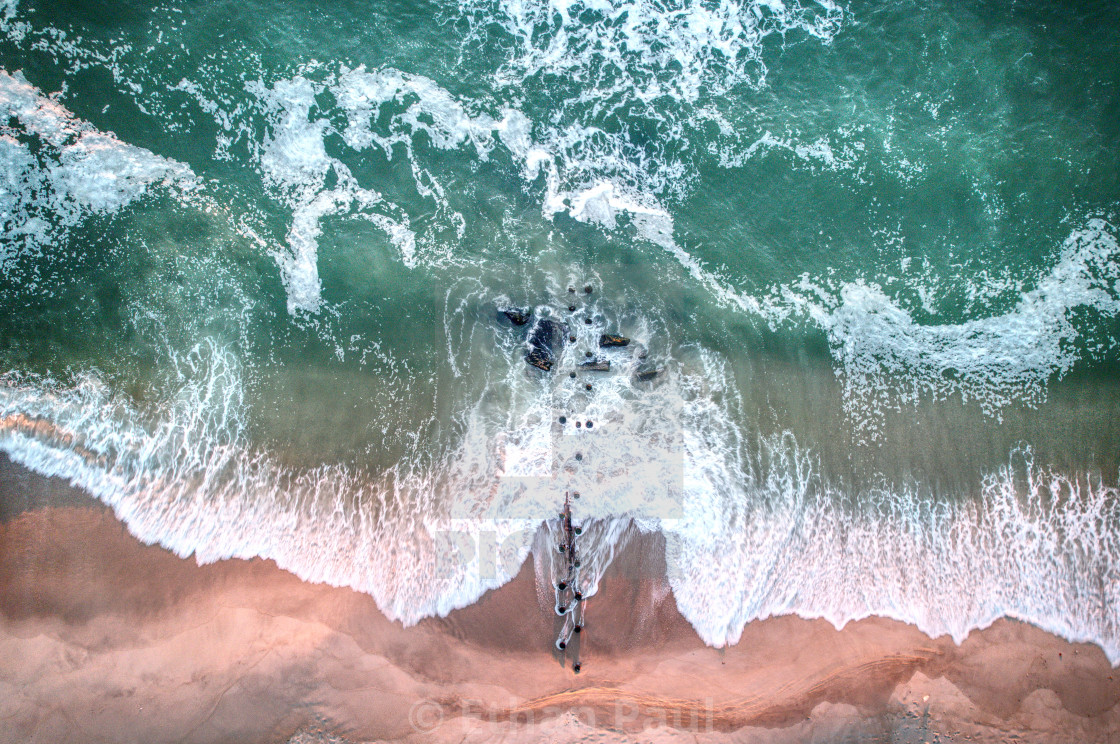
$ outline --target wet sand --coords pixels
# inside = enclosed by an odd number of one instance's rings
[[[7,502],[0,530],[0,742],[117,742],[524,741],[655,741],[694,737],[698,741],[977,741],[1104,742],[1120,740],[1120,679],[1096,645],[1070,643],[1024,623],[1004,619],[958,646],[894,621],[872,618],[836,630],[828,622],[782,617],[749,624],[740,643],[724,651],[705,647],[678,611],[662,577],[663,545],[656,537],[634,537],[587,604],[578,676],[552,647],[555,620],[549,592],[538,590],[531,560],[513,581],[464,609],[407,629],[383,617],[370,596],[302,581],[266,560],[232,560],[204,566],[135,540],[109,510],[67,486],[31,475],[7,462],[0,464],[0,500]]]

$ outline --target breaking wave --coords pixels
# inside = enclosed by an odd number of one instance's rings
[[[551,412],[576,408],[579,391],[526,378],[517,362],[495,380],[464,420],[459,443],[428,467],[401,462],[380,477],[336,465],[294,472],[251,448],[243,429],[243,391],[234,357],[208,344],[176,359],[178,394],[149,416],[88,371],[69,383],[9,372],[0,385],[0,449],[37,472],[67,478],[110,505],[136,536],[202,562],[267,556],[304,579],[351,587],[371,594],[388,616],[409,624],[468,604],[514,575],[533,547],[551,556],[548,515],[566,490],[595,494],[580,504],[587,597],[594,593],[627,526],[665,533],[670,581],[680,610],[709,645],[733,644],[752,619],[790,613],[825,618],[838,625],[870,615],[888,616],[958,640],[1002,616],[1017,617],[1073,640],[1098,642],[1114,662],[1120,657],[1120,492],[1088,476],[1065,476],[1035,465],[1029,449],[1013,452],[1007,466],[986,476],[979,497],[956,502],[935,498],[920,488],[871,490],[854,500],[821,478],[812,453],[801,450],[791,436],[750,438],[731,421],[736,393],[728,387],[724,361],[699,348],[651,389],[638,390],[628,373],[605,378],[578,416],[596,420],[595,434],[558,425]],[[484,402],[498,388],[513,388],[519,400],[491,410]]]

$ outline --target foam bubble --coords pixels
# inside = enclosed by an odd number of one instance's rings
[[[418,266],[417,240],[400,208],[385,201],[378,192],[362,187],[346,165],[326,152],[324,140],[334,131],[326,119],[315,117],[321,106],[316,96],[330,94],[348,122],[340,136],[355,152],[376,147],[389,158],[402,149],[412,168],[417,194],[435,200],[440,223],[456,225],[462,235],[463,217],[449,210],[442,185],[421,163],[416,144],[421,134],[427,144],[441,150],[471,147],[482,162],[500,142],[520,166],[526,183],[533,183],[543,171],[546,181],[541,210],[548,218],[560,211],[610,230],[617,226],[616,215],[624,211],[644,227],[659,223],[653,233],[671,233],[671,218],[651,192],[635,187],[649,163],[644,158],[634,163],[627,145],[593,127],[570,127],[541,143],[533,138],[533,123],[517,109],[503,108],[500,119],[477,111],[477,103],[457,99],[427,78],[388,68],[369,70],[363,66],[344,68],[320,85],[299,76],[270,86],[254,82],[247,87],[265,106],[272,130],[260,147],[257,158],[265,181],[294,212],[286,248],[275,252],[289,297],[289,311],[318,312],[321,302],[316,263],[322,216],[344,213],[358,204],[357,213],[386,230],[407,266]],[[585,183],[587,172],[608,173],[614,178]],[[338,183],[330,189],[325,188],[331,174]],[[669,175],[680,175],[679,169],[670,169]]]
[[[724,98],[737,88],[762,88],[768,71],[763,48],[767,38],[805,35],[827,45],[844,23],[845,12],[833,3],[722,2],[717,4],[688,0],[661,3],[644,0],[515,0],[460,0],[459,10],[469,29],[466,47],[487,60],[501,60],[491,80],[499,90],[528,92],[549,102],[545,111],[524,110],[535,122],[537,147],[551,162],[545,214],[560,212],[565,200],[609,182],[614,190],[632,200],[639,197],[646,206],[686,194],[697,177],[696,145],[716,123],[720,136],[715,150],[736,150],[739,145],[735,128],[721,111]],[[803,158],[834,158],[826,142],[797,147]],[[542,158],[535,158],[527,173],[534,180]],[[609,227],[613,221],[605,216],[601,223]]]
[[[409,623],[468,604],[513,576],[526,558],[543,519],[553,513],[564,489],[595,491],[580,516],[604,523],[601,547],[588,553],[589,597],[611,554],[612,519],[636,520],[650,528],[679,505],[681,454],[671,382],[641,397],[631,389],[628,349],[617,352],[616,374],[598,378],[590,401],[580,388],[550,389],[548,378],[528,376],[520,354],[511,355],[503,365],[490,358],[472,361],[469,371],[484,382],[461,415],[461,431],[442,452],[416,452],[376,475],[337,465],[293,471],[252,447],[244,425],[245,405],[240,366],[229,352],[207,342],[182,355],[168,350],[171,370],[156,386],[167,394],[148,409],[139,408],[90,369],[67,382],[13,372],[0,376],[0,449],[37,472],[67,478],[109,504],[137,537],[206,562],[233,557],[266,556],[305,579],[349,586],[372,595],[388,616]],[[580,433],[554,431],[554,410],[576,408],[598,426]],[[605,328],[598,323],[578,329],[588,344]],[[512,396],[503,406],[492,405],[497,390]],[[635,338],[644,339],[650,331],[636,326]],[[574,351],[569,349],[564,364],[574,364]],[[578,468],[575,454],[586,454]]]
[[[36,205],[41,204],[49,187],[46,176],[27,147],[9,135],[0,135],[0,221],[4,237],[0,244],[0,268],[7,268],[8,262],[17,255],[30,253],[50,241],[51,228],[48,222],[36,214]]]
[[[348,126],[343,135],[350,147],[360,150],[376,143],[389,153],[396,144],[404,145],[411,153],[413,137],[420,132],[427,134],[432,145],[443,150],[455,148],[469,140],[480,159],[485,160],[493,145],[493,131],[498,123],[486,115],[472,116],[461,102],[432,81],[422,76],[407,74],[391,68],[369,71],[363,66],[353,69],[342,68],[335,84],[331,86],[336,99],[348,116]],[[389,126],[390,136],[379,135],[372,130],[371,122],[378,119],[381,107],[389,103],[405,105],[404,110],[393,115],[393,123]]]
[[[462,431],[443,453],[417,452],[376,475],[337,465],[292,471],[251,446],[244,424],[245,404],[240,365],[229,352],[207,342],[182,355],[168,350],[172,371],[156,387],[167,394],[149,409],[141,409],[104,382],[94,369],[78,374],[69,382],[13,372],[0,376],[0,449],[40,473],[68,478],[110,505],[136,536],[205,562],[234,557],[266,556],[305,579],[349,586],[372,595],[388,616],[409,623],[462,606],[512,577],[526,558],[543,516],[552,512],[562,488],[599,486],[611,497],[598,500],[588,517],[656,515],[663,497],[657,487],[673,475],[673,444],[631,440],[667,412],[655,398],[633,413],[615,410],[628,393],[627,365],[582,413],[599,421],[599,444],[593,455],[588,442],[553,433],[552,398],[543,379],[527,379],[521,355],[510,355],[503,368],[491,359],[477,360],[470,371],[486,382],[462,414]],[[587,451],[583,473],[569,472],[575,451]],[[498,389],[515,393],[508,406],[489,404]],[[602,329],[598,325],[579,330],[590,339]],[[509,457],[521,451],[520,465]]]
[[[247,87],[270,108],[272,129],[260,149],[259,162],[266,185],[276,188],[287,198],[295,202],[310,201],[324,186],[326,178],[334,163],[326,152],[323,136],[330,126],[324,119],[312,119],[316,90],[308,80],[297,76],[291,80],[279,80],[268,89],[257,83]]]
[[[293,223],[287,237],[286,250],[275,251],[288,295],[289,312],[318,312],[322,300],[316,264],[322,217],[353,211],[385,231],[407,267],[415,267],[419,262],[417,238],[405,213],[372,188],[364,188],[341,160],[327,154],[324,139],[335,131],[325,119],[315,117],[319,107],[316,96],[329,94],[347,118],[347,127],[340,133],[344,142],[356,152],[377,146],[391,159],[396,147],[403,147],[412,166],[417,194],[435,200],[441,222],[457,225],[461,237],[463,217],[448,210],[443,188],[430,172],[420,166],[412,143],[422,133],[433,147],[450,150],[469,142],[483,161],[494,145],[493,131],[504,126],[485,115],[471,116],[463,105],[430,80],[388,68],[371,71],[342,67],[337,75],[333,75],[324,83],[314,83],[300,76],[270,86],[255,82],[247,87],[266,107],[272,131],[259,149],[258,159],[265,182],[293,209]],[[383,106],[397,106],[385,130],[374,128]],[[338,184],[327,190],[327,178],[333,175]]]
[[[111,213],[139,198],[153,183],[167,186],[184,183],[194,176],[186,166],[153,154],[146,150],[122,143],[113,136],[98,132],[85,132],[62,151],[59,167],[52,169],[53,183],[82,208],[99,213]]]

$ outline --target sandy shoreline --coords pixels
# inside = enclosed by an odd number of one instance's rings
[[[837,631],[827,622],[784,617],[749,624],[739,645],[722,651],[705,647],[681,615],[656,569],[663,548],[656,537],[633,540],[587,605],[581,675],[574,675],[552,648],[554,620],[548,593],[538,591],[530,560],[516,579],[465,609],[408,629],[385,618],[368,595],[301,581],[267,560],[225,561],[204,567],[134,539],[106,508],[66,485],[40,478],[4,461],[0,467],[0,672],[0,742],[194,742],[367,741],[666,740],[687,734],[701,741],[928,741],[1007,741],[1120,741],[1120,679],[1096,645],[1072,644],[1024,623],[1005,620],[972,635],[959,648],[948,638],[931,639],[909,625],[873,617]]]

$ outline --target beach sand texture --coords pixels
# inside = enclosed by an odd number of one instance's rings
[[[932,639],[909,625],[873,617],[837,630],[824,621],[781,616],[749,624],[739,644],[723,650],[705,647],[677,611],[672,594],[655,573],[663,548],[659,538],[633,538],[587,605],[578,676],[553,648],[552,592],[539,591],[530,560],[514,580],[466,608],[408,629],[383,617],[370,597],[350,590],[306,583],[265,560],[231,560],[203,566],[132,538],[109,510],[76,491],[5,464],[6,521],[0,527],[0,742],[28,742],[609,741],[943,741],[1108,742],[1120,739],[1120,682],[1098,646],[1067,642],[1024,623],[1003,619],[957,646],[947,637]]]

